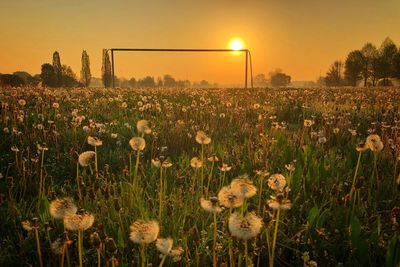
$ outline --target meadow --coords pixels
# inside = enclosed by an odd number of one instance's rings
[[[400,266],[400,203],[399,199],[400,123],[400,88],[250,89],[84,89],[1,88],[0,93],[1,107],[0,130],[0,266]]]

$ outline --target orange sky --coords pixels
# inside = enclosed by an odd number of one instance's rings
[[[324,75],[330,64],[337,59],[344,59],[349,51],[360,48],[369,41],[379,47],[382,41],[389,35],[396,44],[400,45],[400,2],[396,0],[344,0],[328,1],[316,0],[246,1],[232,0],[228,1],[208,0],[199,1],[169,0],[146,1],[118,0],[109,1],[103,0],[47,0],[33,1],[23,0],[13,1],[1,0],[0,5],[0,73],[8,73],[23,69],[33,74],[39,73],[41,64],[52,61],[52,53],[56,50],[60,52],[62,64],[70,65],[79,77],[81,53],[83,49],[87,50],[91,61],[92,75],[99,77],[101,68],[101,52],[103,48],[120,47],[161,48],[226,48],[231,37],[240,36],[252,52],[254,74],[267,73],[279,67],[292,76],[292,80],[315,80],[320,74]],[[189,79],[193,81],[203,79],[224,84],[242,83],[244,57],[227,54],[222,55],[210,54],[124,54],[116,54],[116,75],[128,78],[133,77],[139,78],[149,74],[156,77],[168,73],[179,79]]]

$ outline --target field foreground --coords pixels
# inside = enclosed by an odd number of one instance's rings
[[[399,199],[400,123],[400,88],[360,89],[170,89],[166,88],[133,90],[117,89],[55,89],[16,88],[0,90],[1,110],[0,127],[0,233],[1,239],[0,266],[148,266],[247,266],[398,266],[400,262],[400,203]]]

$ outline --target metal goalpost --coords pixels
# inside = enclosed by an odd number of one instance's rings
[[[111,53],[111,61],[112,83],[112,88],[115,88],[115,82],[114,59],[114,52],[124,52],[128,51],[133,52],[198,52],[226,52],[236,52],[245,53],[245,57],[244,84],[244,88],[248,88],[248,70],[250,66],[250,80],[251,88],[253,88],[253,82],[252,65],[251,54],[248,49],[232,50],[234,49],[176,49],[154,48],[112,48],[108,49]]]

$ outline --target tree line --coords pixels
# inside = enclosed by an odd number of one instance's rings
[[[373,43],[366,43],[361,49],[352,51],[348,54],[344,63],[339,60],[335,61],[330,67],[325,77],[320,78],[320,82],[324,82],[328,86],[352,86],[363,85],[364,87],[371,86],[388,86],[392,85],[392,79],[400,79],[400,49],[388,36],[382,43],[378,49]]]
[[[22,71],[15,72],[12,74],[0,74],[0,85],[15,87],[29,85],[36,86],[40,84],[47,87],[87,87],[91,86],[108,88],[112,86],[112,77],[110,57],[107,49],[103,49],[101,79],[92,77],[90,67],[90,61],[89,56],[85,50],[82,51],[80,78],[74,73],[71,67],[61,63],[60,55],[58,51],[54,51],[52,63],[45,63],[41,65],[41,73],[33,76],[26,72]],[[129,79],[114,77],[115,86],[127,88],[144,87],[158,87],[162,86],[169,87],[200,87],[204,88],[211,87],[217,87],[217,84],[211,84],[205,80],[193,83],[188,80],[178,80],[168,74],[161,77],[155,78],[151,76],[147,76],[143,78],[137,79],[133,77]]]

